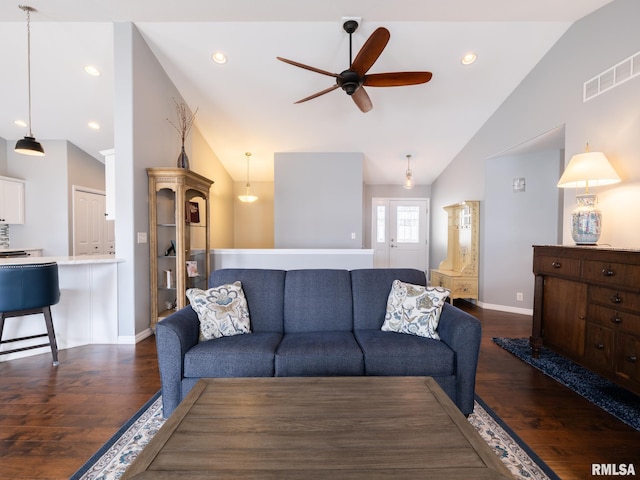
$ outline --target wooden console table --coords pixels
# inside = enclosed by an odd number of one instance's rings
[[[302,480],[331,478],[356,480],[437,478],[442,479],[512,479],[509,471],[433,379],[425,377],[364,377],[313,377],[223,378],[200,380],[125,473],[122,479],[234,479],[245,478]]]
[[[535,275],[533,326],[530,342],[535,357],[542,345],[560,353],[608,378],[618,384],[640,395],[640,280],[640,251],[581,246],[534,246],[533,270]]]

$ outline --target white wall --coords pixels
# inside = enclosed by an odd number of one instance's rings
[[[583,150],[586,142],[590,142],[593,149],[604,151],[623,179],[623,184],[599,190],[600,203],[604,216],[602,242],[621,248],[640,248],[640,209],[634,208],[640,201],[640,93],[640,77],[635,78],[586,103],[582,103],[582,86],[584,82],[640,50],[637,20],[640,16],[640,3],[636,0],[616,0],[575,23],[555,45],[453,160],[432,186],[432,239],[430,257],[432,267],[446,257],[446,223],[440,207],[464,199],[486,200],[485,164],[488,158],[560,126],[565,125],[565,161]],[[568,226],[569,213],[576,202],[572,192],[566,192],[563,211],[563,243],[572,244]],[[498,258],[481,256],[481,265],[498,261],[510,263],[519,253],[508,249]],[[489,278],[485,278],[483,288],[484,296],[499,287]],[[481,231],[486,225],[481,217]]]
[[[0,172],[2,176],[6,176],[7,166],[7,154],[8,144],[6,140],[0,137]],[[13,144],[11,147],[13,148]]]
[[[362,248],[363,205],[363,155],[359,153],[276,153],[274,160],[274,242],[276,248]],[[352,239],[353,232],[356,238]]]

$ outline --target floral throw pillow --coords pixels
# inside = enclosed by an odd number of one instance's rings
[[[200,325],[199,340],[203,341],[226,336],[231,336],[240,334],[251,333],[249,313],[241,282],[237,281],[232,284],[223,285],[204,291],[200,289],[188,289],[186,294],[194,311],[198,314]]]
[[[385,317],[381,330],[414,335],[440,340],[437,330],[443,305],[451,292],[447,289],[440,287],[428,287],[406,283],[399,280],[394,280],[388,299]]]

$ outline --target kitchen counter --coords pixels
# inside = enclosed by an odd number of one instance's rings
[[[39,256],[4,258],[0,258],[0,265],[20,265],[53,262],[58,262],[60,302],[51,307],[56,338],[59,350],[90,344],[105,344],[134,343],[135,339],[120,337],[118,327],[118,297],[117,290],[118,264],[124,261],[112,255],[86,255],[84,256],[57,256],[43,257]],[[7,339],[38,334],[46,332],[43,314],[6,319],[3,338]],[[39,348],[0,356],[0,362],[22,357],[40,354],[50,355],[50,347]],[[16,348],[39,343],[39,339],[17,342],[10,348]],[[59,368],[63,367],[64,359],[62,355]]]
[[[125,261],[117,258],[113,255],[82,255],[80,256],[53,256],[49,257],[39,256],[0,258],[0,265],[17,265],[43,263],[56,262],[60,265],[78,265],[101,264],[119,263]]]

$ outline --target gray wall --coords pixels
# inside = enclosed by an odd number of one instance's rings
[[[10,225],[10,246],[18,248],[43,248],[43,255],[64,256],[69,255],[69,226],[71,219],[68,191],[68,142],[63,140],[40,140],[46,153],[44,157],[32,156],[15,153],[12,148],[8,149],[8,157],[7,176],[25,179],[25,225]]]
[[[575,23],[554,46],[467,144],[432,185],[432,235],[430,262],[432,268],[446,257],[446,223],[442,206],[464,199],[485,201],[487,159],[551,130],[565,125],[565,163],[573,155],[582,151],[587,140],[597,150],[604,151],[623,178],[623,184],[599,191],[607,231],[603,242],[622,248],[638,248],[637,229],[629,226],[640,224],[640,209],[620,208],[625,203],[615,198],[639,199],[640,195],[640,138],[638,134],[640,122],[640,78],[635,78],[586,103],[582,103],[582,86],[584,82],[640,50],[637,20],[640,16],[640,3],[636,0],[616,0],[610,4]],[[515,264],[523,253],[508,248],[495,257],[495,248],[485,245],[480,259],[482,280],[481,303],[487,298],[495,298],[502,287],[495,278],[484,275],[481,269],[494,262]],[[563,206],[563,243],[572,244],[568,229],[568,214],[575,204],[574,192],[567,192]],[[481,233],[486,227],[486,218],[481,218]],[[628,220],[616,223],[616,216],[622,216]],[[555,221],[551,218],[543,221],[550,225]],[[558,182],[558,174],[548,182]],[[531,250],[527,255],[530,262],[532,255]],[[618,223],[621,228],[611,228]]]
[[[511,306],[515,308],[532,309],[534,280],[532,273],[531,248],[532,244],[557,244],[559,239],[558,222],[560,215],[561,195],[556,183],[563,160],[563,152],[558,150],[520,155],[508,155],[490,159],[486,162],[485,201],[481,203],[481,216],[484,220],[480,235],[481,263],[480,268],[479,295],[485,305]],[[513,178],[525,178],[525,192],[513,193]],[[517,301],[516,292],[523,292],[523,301]],[[494,259],[484,263],[482,259]]]
[[[276,153],[274,159],[274,248],[362,248],[363,205],[363,155],[359,153]],[[351,238],[352,233],[356,233],[356,239]]]
[[[149,258],[148,243],[141,244],[136,243],[137,232],[148,232],[148,182],[146,167],[174,166],[181,145],[178,136],[166,119],[175,116],[173,98],[180,102],[182,98],[133,24],[129,23],[115,23],[114,28],[115,97],[115,159],[117,172],[116,189],[116,244],[117,256],[125,260],[118,268],[119,322],[119,335],[125,337],[146,331],[150,323]],[[186,146],[190,155],[190,145]]]
[[[25,224],[10,226],[11,247],[20,248],[43,248],[43,254],[51,256],[66,256],[72,253],[73,221],[72,185],[82,186],[104,191],[105,185],[104,164],[66,140],[41,140],[46,153],[45,157],[29,156],[15,153],[12,148],[8,149],[7,176],[26,180],[25,187]]]

